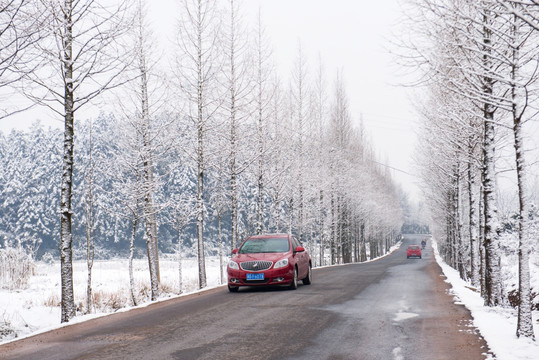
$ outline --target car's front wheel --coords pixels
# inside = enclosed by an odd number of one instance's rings
[[[312,282],[312,268],[310,264],[309,265],[308,273],[307,275],[302,281],[304,285],[310,285]]]
[[[290,290],[296,290],[298,285],[298,274],[296,266],[294,269],[294,273],[292,281],[289,287]]]

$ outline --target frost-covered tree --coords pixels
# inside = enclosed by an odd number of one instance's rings
[[[249,103],[251,99],[252,86],[250,70],[251,66],[247,34],[244,28],[241,16],[241,3],[237,0],[227,0],[227,20],[223,26],[222,41],[224,60],[224,65],[222,69],[222,75],[224,79],[225,94],[223,103],[223,107],[227,120],[227,126],[224,132],[227,143],[229,164],[228,169],[230,177],[229,182],[231,242],[231,247],[235,248],[238,244],[239,199],[238,184],[240,174],[244,172],[247,167],[243,164],[248,160],[243,158],[244,153],[242,149],[246,146],[245,141],[248,137],[246,133],[246,121],[249,116]]]
[[[19,82],[26,72],[33,72],[39,65],[34,62],[29,50],[34,45],[42,38],[43,34],[40,29],[46,22],[46,17],[43,16],[43,9],[36,5],[39,0],[2,0],[0,3],[0,85],[2,105],[0,108],[0,119],[18,112],[28,109],[33,104],[27,105],[21,105],[15,100],[6,98],[14,93],[7,90],[8,86],[17,86]]]
[[[289,130],[292,126],[286,113],[285,97],[282,93],[282,88],[278,79],[274,78],[273,81],[274,94],[270,105],[269,132],[268,137],[272,145],[267,157],[268,161],[268,179],[266,182],[266,191],[270,199],[270,202],[268,230],[272,232],[286,232],[288,223],[285,203],[286,201],[287,185],[290,180],[290,153],[288,145],[292,141]]]
[[[161,180],[157,170],[158,162],[169,146],[171,134],[168,117],[164,110],[167,86],[159,72],[156,43],[146,19],[146,5],[144,1],[138,0],[136,6],[136,14],[130,35],[135,56],[133,66],[130,70],[130,76],[136,79],[127,85],[125,94],[117,100],[124,113],[122,121],[124,129],[120,132],[126,141],[122,143],[124,147],[122,157],[125,172],[131,173],[131,177],[135,182],[132,194],[128,199],[140,198],[133,201],[130,206],[133,211],[141,211],[133,217],[143,221],[147,252],[151,291],[151,299],[156,301],[160,290],[158,223],[158,214],[162,207],[157,203],[156,196],[159,189]]]
[[[502,37],[508,44],[509,54],[506,58],[509,68],[509,76],[505,81],[510,90],[509,102],[512,121],[519,205],[519,226],[518,230],[519,240],[519,298],[517,332],[517,336],[534,338],[533,324],[531,307],[530,270],[529,266],[530,244],[531,237],[529,216],[530,208],[527,174],[528,169],[526,165],[523,126],[530,117],[529,112],[531,99],[532,88],[537,83],[538,77],[535,70],[539,64],[537,47],[539,39],[538,34],[539,29],[529,25],[528,18],[539,19],[539,10],[528,2],[510,1],[501,3],[508,13],[501,11],[501,16],[507,20],[507,30]]]
[[[1,237],[5,239],[6,245],[19,246],[27,251],[37,258],[45,252],[57,248],[50,245],[50,241],[58,235],[59,231],[57,218],[59,190],[56,181],[59,175],[60,154],[57,146],[60,139],[59,133],[50,129],[46,130],[36,121],[27,132],[15,130],[11,131],[6,137],[2,137],[3,143],[0,170],[0,191],[3,200],[0,206],[0,227],[2,231]]]
[[[352,130],[350,109],[342,72],[339,72],[335,79],[333,100],[330,112],[330,139],[329,143],[331,147],[330,153],[332,154],[331,176],[333,181],[331,188],[331,210],[332,218],[331,222],[332,234],[332,241],[334,245],[332,249],[332,260],[337,257],[346,263],[351,262],[350,254],[349,237],[344,236],[345,228],[348,224],[346,217],[348,214],[348,206],[345,194],[346,184],[342,181],[343,177],[338,175],[346,173],[350,159],[349,153],[351,132]]]
[[[448,223],[445,232],[450,235],[449,247],[454,267],[462,266],[468,250],[471,267],[471,280],[474,285],[480,285],[486,304],[490,306],[504,304],[504,291],[500,273],[499,235],[501,230],[497,206],[496,169],[499,147],[506,128],[511,128],[515,152],[517,189],[519,194],[520,220],[519,232],[521,239],[518,252],[522,254],[519,278],[523,299],[529,298],[529,287],[527,211],[527,185],[522,126],[530,116],[527,111],[536,94],[537,40],[537,10],[533,1],[509,1],[487,0],[476,2],[449,0],[440,2],[422,0],[414,2],[420,15],[414,18],[423,39],[412,46],[415,53],[414,63],[424,69],[432,96],[431,108],[440,109],[425,116],[429,121],[430,130],[425,132],[426,137],[445,139],[424,150],[425,154],[440,153],[452,148],[456,152],[452,159],[459,159],[451,176],[455,184],[452,189],[446,184],[448,199],[457,199],[465,180],[468,197],[445,203],[436,199],[436,193],[432,192],[431,201],[438,210],[440,219],[447,214]],[[519,324],[517,330],[519,336],[533,337],[529,302],[525,300],[519,305]],[[428,170],[424,177],[426,181],[438,180],[444,182],[440,174],[452,168],[439,160],[431,161],[425,157],[423,161]],[[461,208],[468,209],[469,243],[462,242]],[[481,196],[477,196],[477,179],[480,179]],[[478,252],[485,261],[479,264]],[[479,281],[479,267],[484,278]],[[460,268],[462,278],[467,274]],[[475,245],[481,239],[480,247]]]
[[[65,126],[64,137],[63,165],[60,204],[61,219],[60,243],[62,291],[62,307],[61,322],[68,322],[75,314],[75,308],[73,291],[72,248],[73,239],[72,228],[72,208],[74,152],[74,127],[76,111],[108,89],[115,87],[125,80],[120,76],[128,64],[129,51],[121,47],[118,38],[125,32],[126,26],[125,18],[126,10],[125,4],[106,7],[94,0],[87,0],[80,2],[66,1],[41,1],[36,3],[46,20],[41,29],[45,36],[31,48],[30,55],[35,61],[21,67],[26,85],[23,89],[24,94],[35,103],[49,108],[63,118]]]
[[[152,300],[156,300],[159,294],[159,284],[160,280],[157,223],[157,209],[154,198],[156,190],[155,169],[155,152],[156,132],[152,128],[152,123],[155,116],[154,104],[151,99],[152,85],[162,87],[162,82],[157,85],[152,83],[155,79],[152,72],[155,61],[152,63],[151,57],[153,40],[147,31],[148,26],[145,19],[145,10],[143,1],[139,1],[135,25],[137,69],[138,86],[135,98],[137,102],[133,116],[133,124],[139,136],[140,146],[140,154],[143,196],[142,203],[150,273],[152,296]]]
[[[218,38],[217,5],[215,0],[181,0],[180,5],[180,12],[178,17],[177,62],[176,73],[178,77],[181,92],[186,103],[185,108],[185,115],[191,123],[191,129],[196,135],[196,143],[191,153],[197,164],[197,190],[196,205],[197,237],[199,276],[199,288],[205,288],[207,283],[206,278],[204,244],[205,203],[204,196],[205,172],[208,166],[207,161],[207,137],[216,113],[220,106],[219,98],[216,94],[216,80],[221,66],[218,57]]]
[[[308,70],[305,55],[299,42],[297,53],[293,68],[290,85],[291,103],[291,115],[294,120],[294,149],[297,163],[292,167],[295,173],[297,188],[294,192],[298,196],[290,199],[295,203],[297,211],[297,236],[300,241],[303,241],[304,234],[305,208],[304,198],[305,196],[304,171],[305,161],[305,144],[309,117],[308,110],[309,89],[307,76]]]
[[[128,120],[132,119],[128,117],[122,117],[113,124],[113,131],[109,133],[105,140],[112,155],[105,166],[106,171],[111,183],[109,197],[113,199],[118,206],[117,216],[128,221],[130,225],[128,228],[129,232],[129,255],[128,259],[129,265],[129,277],[131,301],[133,305],[137,305],[138,301],[136,295],[134,279],[133,261],[135,253],[135,244],[139,222],[144,221],[141,209],[144,190],[142,185],[143,181],[142,170],[140,164],[140,139],[134,125]]]
[[[254,117],[256,124],[256,134],[257,142],[256,156],[257,158],[255,174],[256,182],[256,233],[261,234],[266,227],[265,206],[265,196],[268,173],[269,169],[268,157],[269,119],[271,115],[271,105],[274,87],[271,80],[273,70],[270,62],[271,58],[271,50],[268,45],[269,43],[262,23],[260,9],[256,25],[255,44],[254,48],[255,58],[254,70],[255,96],[255,104]]]
[[[94,235],[96,222],[95,219],[95,202],[94,198],[96,189],[95,188],[95,174],[96,166],[94,150],[93,131],[92,121],[90,119],[89,124],[88,138],[89,136],[88,149],[88,161],[86,165],[87,170],[84,175],[85,189],[84,189],[86,200],[84,203],[84,209],[86,244],[87,276],[86,305],[86,313],[90,314],[93,304],[92,272],[95,256],[95,242]]]
[[[313,176],[315,187],[315,193],[313,196],[318,198],[314,200],[318,205],[315,216],[318,229],[319,243],[319,266],[324,265],[325,247],[325,242],[327,238],[325,216],[326,218],[326,209],[324,203],[325,190],[327,183],[328,173],[327,171],[329,162],[325,149],[327,147],[325,134],[328,127],[328,106],[327,83],[325,71],[321,56],[319,55],[315,79],[313,84],[312,111],[313,116],[314,128],[313,148],[310,153],[316,160],[319,166],[315,166],[311,167],[315,172]]]

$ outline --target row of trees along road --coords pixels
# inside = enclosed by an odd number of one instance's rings
[[[480,289],[487,306],[501,305],[506,297],[500,274],[500,243],[501,225],[497,202],[496,162],[500,157],[500,149],[505,152],[512,147],[513,167],[516,171],[516,185],[518,192],[518,257],[519,261],[518,288],[518,323],[516,332],[519,337],[534,338],[531,306],[529,258],[532,232],[529,185],[525,155],[523,128],[536,114],[539,45],[539,3],[535,0],[487,0],[475,1],[445,0],[441,1],[413,0],[410,12],[414,30],[420,35],[404,47],[409,50],[408,64],[420,68],[422,76],[420,80],[427,90],[427,96],[418,106],[422,116],[418,154],[426,196],[437,219],[438,231],[442,238],[441,251],[448,262],[460,272],[461,277]]]
[[[75,316],[72,265],[74,235],[83,238],[88,267],[87,311],[91,311],[91,271],[95,253],[102,254],[119,242],[129,243],[132,302],[136,302],[131,266],[140,232],[145,240],[149,265],[152,301],[160,295],[159,250],[172,250],[178,254],[181,292],[181,257],[194,247],[199,263],[199,288],[206,287],[205,255],[210,251],[219,253],[223,270],[224,256],[248,234],[267,232],[293,232],[308,246],[316,265],[361,261],[386,253],[395,240],[403,221],[399,203],[404,197],[393,182],[387,169],[379,166],[362,128],[353,127],[343,72],[337,73],[331,91],[321,58],[311,67],[300,47],[286,86],[272,65],[270,45],[259,17],[253,30],[241,18],[241,3],[235,0],[180,0],[175,38],[170,57],[162,56],[147,19],[144,1],[128,2],[85,0],[79,1],[3,0],[1,54],[10,54],[0,70],[2,91],[23,94],[36,105],[50,107],[65,124],[63,150],[58,149],[59,134],[36,125],[27,133],[15,131],[1,138],[2,181],[0,189],[4,201],[0,210],[4,245],[27,247],[38,254],[48,238],[54,238],[60,250],[62,286],[62,323]],[[83,123],[74,116],[83,106],[97,101],[114,106],[114,112]],[[23,110],[2,105],[3,116]],[[29,168],[23,172],[17,168],[17,162]]]

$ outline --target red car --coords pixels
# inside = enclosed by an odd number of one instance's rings
[[[308,252],[296,238],[289,234],[268,234],[253,236],[246,239],[239,248],[232,251],[232,257],[227,267],[228,279],[228,288],[230,292],[237,292],[240,286],[254,286],[287,285],[293,290],[297,288],[299,278],[307,286],[312,282],[312,264]]]
[[[408,260],[410,257],[419,257],[421,260],[422,255],[421,248],[419,245],[409,245],[407,249],[407,256]]]

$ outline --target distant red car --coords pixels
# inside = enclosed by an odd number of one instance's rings
[[[421,260],[422,255],[421,248],[419,245],[409,245],[407,249],[407,257],[408,259],[412,257],[419,257]]]
[[[240,286],[288,285],[290,289],[297,289],[298,279],[302,280],[303,284],[308,285],[312,282],[312,263],[308,252],[296,238],[289,234],[268,234],[253,236],[246,239],[239,248],[232,251],[232,257],[227,267],[228,279],[228,288],[230,292],[237,292]]]

